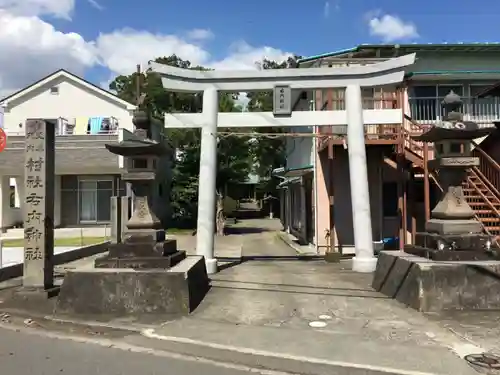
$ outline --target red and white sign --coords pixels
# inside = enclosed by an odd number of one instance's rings
[[[5,149],[7,141],[7,136],[4,130],[0,128],[0,152],[1,152]]]

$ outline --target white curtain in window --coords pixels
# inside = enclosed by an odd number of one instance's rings
[[[97,221],[97,187],[96,181],[79,181],[79,201],[80,221]]]

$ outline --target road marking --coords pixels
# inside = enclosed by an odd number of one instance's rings
[[[203,346],[208,348],[224,350],[253,355],[263,356],[272,358],[294,360],[294,361],[320,365],[328,365],[334,367],[343,367],[349,369],[357,369],[376,372],[383,373],[403,375],[437,375],[433,373],[415,371],[411,371],[386,367],[375,366],[364,364],[327,360],[323,359],[297,356],[281,353],[272,352],[241,347],[236,347],[232,346],[206,342],[186,338],[167,336],[156,334],[154,329],[146,329],[141,332],[144,337],[161,340],[194,345]]]
[[[225,362],[221,362],[200,357],[174,353],[164,351],[125,343],[113,340],[105,339],[98,339],[72,335],[56,333],[33,328],[27,328],[19,326],[0,324],[0,329],[4,329],[17,332],[54,339],[65,340],[81,343],[97,345],[102,347],[142,354],[146,354],[173,359],[200,363],[234,370],[243,371],[265,375],[297,375],[292,373],[286,372],[269,370],[241,365]]]

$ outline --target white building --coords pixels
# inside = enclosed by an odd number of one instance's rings
[[[41,118],[53,123],[56,128],[56,141],[55,226],[72,226],[106,224],[110,222],[110,196],[125,194],[125,187],[120,178],[120,168],[122,161],[105,149],[105,143],[115,142],[130,134],[133,130],[132,116],[136,106],[97,86],[64,70],[60,70],[1,100],[0,106],[3,110],[2,126],[7,135],[7,147],[0,154],[0,228],[4,230],[22,222],[22,209],[24,178],[24,127],[27,119]],[[163,135],[163,126],[157,133]]]

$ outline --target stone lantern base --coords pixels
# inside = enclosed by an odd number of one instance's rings
[[[462,261],[485,260],[490,260],[495,259],[495,252],[480,251],[485,249],[489,246],[488,242],[492,240],[489,235],[480,233],[458,234],[448,234],[444,235],[439,233],[417,233],[415,239],[416,245],[407,245],[403,248],[406,253],[438,261]]]
[[[438,157],[430,162],[432,168],[439,169],[439,176],[443,186],[444,194],[432,212],[432,218],[426,222],[425,232],[416,233],[415,244],[405,246],[404,250],[408,253],[434,260],[452,261],[488,260],[494,258],[496,254],[491,249],[492,236],[484,234],[482,225],[474,216],[474,212],[466,201],[461,183],[466,177],[466,168],[477,166],[479,162],[478,158],[467,156],[455,156],[453,157]]]
[[[110,245],[108,255],[104,257],[95,259],[95,268],[123,268],[146,269],[167,269],[175,265],[186,258],[186,251],[177,251],[177,245],[176,240],[168,239],[162,241],[158,241],[152,236],[133,235],[127,238],[124,242]]]

